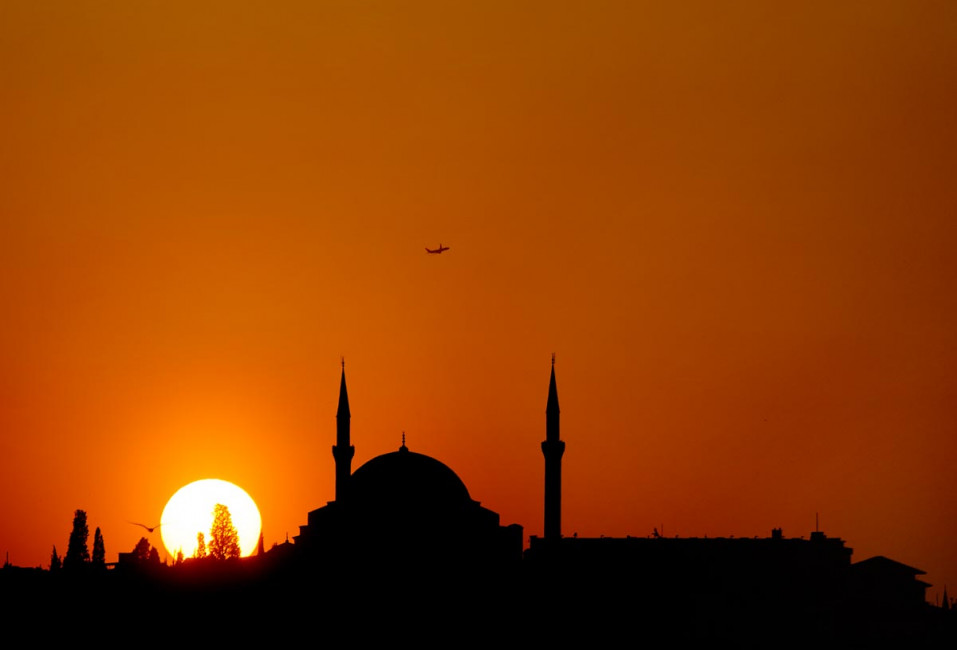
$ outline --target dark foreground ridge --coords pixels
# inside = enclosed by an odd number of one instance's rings
[[[11,633],[32,630],[47,638],[71,638],[78,628],[107,639],[126,633],[186,629],[195,641],[314,638],[318,642],[334,629],[371,639],[438,644],[454,638],[496,643],[509,638],[521,643],[564,642],[614,643],[620,639],[637,642],[726,642],[745,647],[799,647],[813,642],[826,647],[854,647],[891,641],[902,647],[952,647],[957,637],[957,612],[923,603],[882,601],[853,567],[823,575],[818,566],[803,566],[805,573],[775,563],[773,549],[749,568],[735,563],[750,545],[771,545],[772,540],[723,540],[745,543],[726,556],[712,544],[703,547],[694,539],[579,540],[563,549],[534,544],[522,564],[512,570],[472,565],[465,559],[457,565],[431,566],[400,565],[353,569],[316,558],[303,558],[292,543],[276,547],[262,556],[234,560],[117,567],[107,572],[76,574],[10,567],[0,570],[6,629]],[[799,541],[810,548],[810,540],[780,540],[783,548]],[[790,551],[776,557],[783,562]]]

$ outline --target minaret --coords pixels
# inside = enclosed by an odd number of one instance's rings
[[[340,501],[345,499],[348,481],[351,475],[351,464],[355,449],[350,443],[350,422],[351,418],[344,372],[344,360],[343,358],[338,408],[336,416],[337,424],[337,431],[336,444],[331,448],[335,461],[336,468],[335,491],[335,500]]]
[[[559,407],[554,369],[555,357],[553,353],[550,380],[546,411],[546,439],[541,445],[543,454],[545,458],[545,497],[544,536],[546,540],[557,540],[561,538],[561,461],[565,448],[565,443],[559,439]]]

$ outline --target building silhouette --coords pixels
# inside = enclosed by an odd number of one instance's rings
[[[350,466],[354,451],[350,436],[350,416],[344,366],[342,370],[337,417],[337,438],[333,453],[336,469],[336,499],[308,513],[307,520],[294,540],[298,552],[304,559],[333,558],[354,572],[393,573],[411,568],[420,573],[435,570],[452,573],[498,571],[516,567],[522,560],[523,528],[516,524],[501,526],[499,515],[472,499],[466,486],[453,470],[435,458],[411,451],[406,445],[404,435],[399,450],[377,456],[350,473]]]
[[[500,619],[507,611],[542,620],[573,609],[578,616],[549,623],[539,632],[559,638],[572,625],[580,635],[597,620],[607,632],[637,616],[681,629],[680,639],[756,639],[788,625],[808,635],[861,637],[861,630],[874,630],[877,637],[898,631],[924,614],[926,584],[916,578],[924,572],[881,557],[852,564],[852,551],[843,540],[815,530],[808,538],[788,538],[777,528],[767,538],[664,538],[656,532],[649,537],[564,537],[561,530],[561,464],[566,445],[560,435],[560,412],[553,356],[546,403],[546,435],[541,447],[544,458],[544,536],[532,536],[524,552],[522,526],[500,524],[499,515],[472,499],[467,488],[453,470],[435,458],[411,451],[403,441],[398,450],[377,456],[351,473],[353,449],[349,425],[350,415],[344,368],[341,377],[333,458],[336,465],[336,499],[308,513],[307,521],[285,553],[299,570],[306,566],[341,585],[376,583],[376,593],[391,593],[394,587],[443,578],[442,595],[455,594],[454,602],[463,602],[465,592],[492,590],[497,608],[489,616]],[[889,632],[887,621],[899,626]]]

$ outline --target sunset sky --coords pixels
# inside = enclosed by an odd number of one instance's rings
[[[297,534],[308,512],[335,497],[332,454],[341,357],[345,356],[356,454],[353,467],[400,446],[441,459],[459,474],[475,499],[532,535],[542,535],[545,415],[550,355],[555,352],[564,453],[563,531],[566,535],[701,536],[809,535],[815,525],[846,540],[856,561],[880,554],[927,571],[930,601],[957,577],[957,3],[942,1],[502,2],[2,0],[0,4],[0,547],[14,565],[47,567],[53,544],[63,554],[77,507],[104,533],[108,561],[131,549],[144,531],[128,522],[156,523],[174,491],[197,478],[221,478],[243,487],[261,507],[266,546]]]

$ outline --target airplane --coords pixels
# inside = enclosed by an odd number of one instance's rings
[[[427,254],[439,254],[450,249],[450,247],[444,247],[440,242],[440,246],[436,249],[430,249],[426,247]]]

